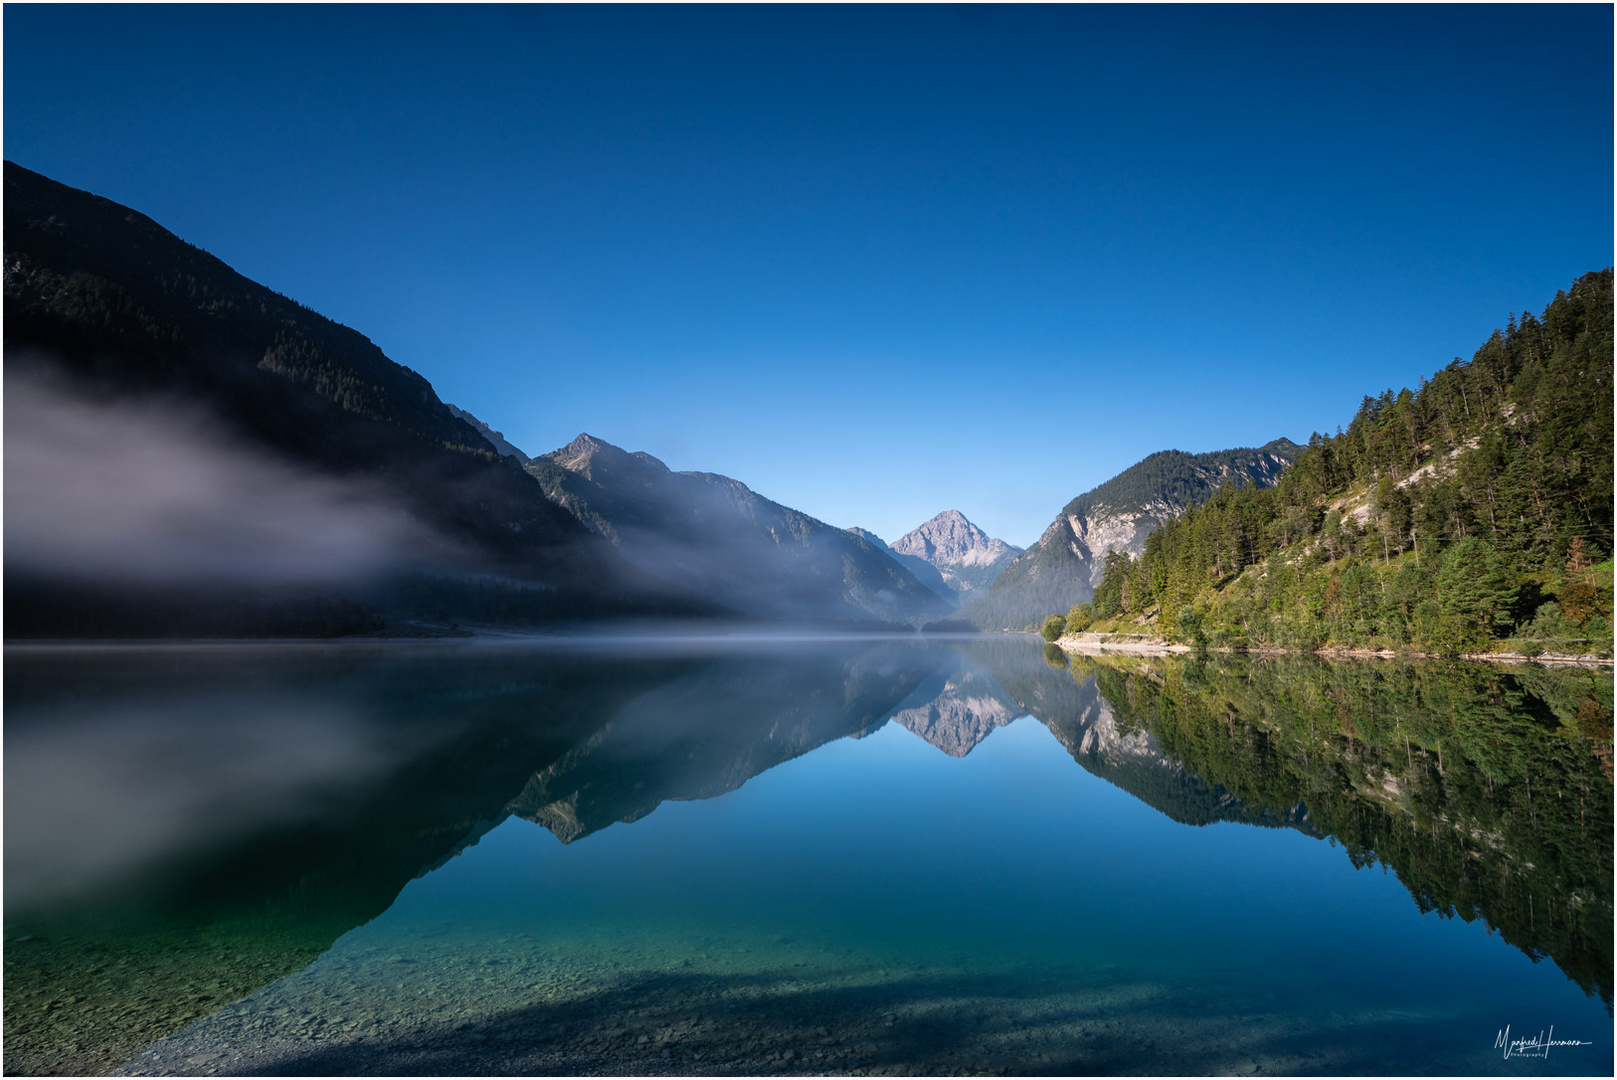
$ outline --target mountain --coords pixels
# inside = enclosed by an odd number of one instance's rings
[[[370,340],[242,276],[132,209],[4,163],[6,631],[12,636],[276,635],[378,628],[376,604],[390,617],[479,618],[523,624],[557,618],[707,610],[628,564],[572,515],[544,498],[515,460],[503,457],[440,401],[425,378],[391,360]]]
[[[1177,823],[1199,827],[1223,821],[1269,828],[1288,827],[1318,839],[1324,837],[1310,817],[1306,803],[1299,797],[1275,807],[1260,801],[1244,802],[1221,784],[1210,781],[1164,750],[1147,727],[1119,721],[1119,711],[1127,718],[1126,702],[1121,711],[1099,690],[1095,675],[1080,672],[1047,674],[1027,665],[1015,676],[1004,676],[1004,682],[1018,693],[1038,693],[1037,715],[1072,758],[1085,770],[1124,791]]]
[[[1249,806],[1218,785],[1209,783],[1163,752],[1148,730],[1135,725],[1120,725],[1111,705],[1099,690],[1093,673],[1053,667],[1023,641],[998,637],[977,637],[950,642],[953,659],[945,663],[899,705],[890,718],[951,756],[963,757],[998,728],[1026,715],[1043,724],[1081,767],[1182,824],[1201,825],[1224,821],[1264,826],[1289,826],[1317,837],[1300,799],[1277,812],[1261,805]]]
[[[925,560],[914,556],[898,554],[877,535],[860,527],[852,527],[844,531],[870,544],[887,555],[907,570],[926,587],[952,606],[957,603],[957,597],[937,568]]]
[[[1158,753],[1214,791],[1271,819],[1332,840],[1362,870],[1379,863],[1402,883],[1421,911],[1477,922],[1536,961],[1548,957],[1587,993],[1611,1002],[1613,985],[1612,850],[1611,669],[1553,670],[1534,665],[1401,664],[1303,656],[1209,654],[1200,658],[1145,664],[1115,656],[1073,661],[1074,679],[1087,677],[1111,713],[1116,731],[1151,742]],[[1528,784],[1539,794],[1524,807]]]
[[[1093,619],[1116,631],[1126,625],[1221,646],[1313,650],[1326,646],[1444,653],[1611,654],[1613,620],[1613,273],[1608,269],[1583,274],[1545,306],[1541,316],[1514,313],[1465,360],[1456,358],[1411,388],[1364,396],[1351,422],[1334,436],[1314,435],[1276,485],[1226,491],[1159,529],[1137,559],[1116,559],[1088,609],[1069,612],[1069,627]]]
[[[891,546],[894,553],[923,561],[937,569],[948,587],[957,594],[968,594],[992,584],[1022,549],[990,536],[957,511],[947,510],[903,536]]]
[[[611,542],[631,563],[686,590],[749,616],[792,620],[916,624],[945,615],[951,606],[871,542],[760,496],[736,480],[718,474],[673,471],[649,453],[630,453],[584,433],[565,447],[531,460],[525,468],[549,497],[593,531]]]
[[[501,432],[495,431],[486,423],[453,404],[445,404],[451,414],[467,423],[488,441],[495,451],[502,456],[515,459],[518,463],[524,465],[530,460],[528,456],[508,441]]]
[[[1258,448],[1241,448],[1194,455],[1176,450],[1155,453],[1103,484],[1070,501],[1035,544],[1010,562],[998,578],[954,617],[981,630],[1027,629],[1045,616],[1089,599],[1104,574],[1107,552],[1143,553],[1147,535],[1159,526],[1208,499],[1227,483],[1264,488],[1275,483],[1283,469],[1303,448],[1283,437]]]
[[[478,841],[529,779],[602,731],[621,730],[621,716],[666,688],[708,678],[711,657],[670,652],[625,663],[623,653],[511,644],[498,648],[190,649],[28,649],[7,653],[5,677],[8,797],[36,810],[12,811],[6,854],[6,1007],[13,1011],[3,1045],[6,1075],[106,1075],[156,1040],[309,964],[343,934],[386,911],[406,885]],[[810,696],[787,677],[756,726],[764,728]],[[115,857],[87,842],[110,816],[123,824]],[[94,769],[96,761],[112,771],[105,781],[63,784],[58,774]],[[65,788],[49,806],[73,805],[72,814],[41,811],[38,788]],[[204,806],[209,839],[200,848],[187,807]],[[894,678],[904,668],[876,657],[866,679]],[[879,710],[906,693],[914,675],[866,707]],[[780,664],[790,672],[812,664],[812,646]],[[857,667],[849,664],[850,710],[863,692]],[[694,701],[681,719],[687,733],[703,721]],[[714,699],[723,704],[734,680],[713,685]],[[147,719],[134,728],[119,706]],[[116,768],[133,754],[141,768]],[[647,726],[639,737],[669,732]]]

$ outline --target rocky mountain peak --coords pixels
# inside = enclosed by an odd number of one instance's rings
[[[937,566],[986,566],[1020,550],[987,534],[958,511],[950,509],[937,515],[891,545],[894,551],[923,558]]]
[[[1119,550],[1137,558],[1144,549],[1147,536],[1160,525],[1212,497],[1223,484],[1233,481],[1264,487],[1274,484],[1301,446],[1282,437],[1257,448],[1246,447],[1196,454],[1175,450],[1159,451],[1067,504],[1033,547],[1008,564],[997,581],[960,614],[964,620],[981,629],[1022,629],[1034,625],[1045,615],[1089,599],[1104,573],[1106,555]]]
[[[549,498],[614,545],[619,553],[644,571],[735,612],[754,616],[814,622],[915,624],[944,615],[953,606],[883,550],[805,514],[765,498],[731,477],[692,471],[672,472],[661,460],[642,452],[631,453],[584,432],[565,447],[530,461],[525,468]]]
[[[923,565],[933,567],[950,593],[958,595],[989,585],[1009,561],[1022,550],[988,535],[958,511],[953,509],[944,511],[895,542],[888,549],[894,556],[912,567]]]
[[[661,473],[670,471],[662,461],[644,452],[629,453],[614,445],[586,433],[581,433],[567,445],[543,457],[567,470],[592,477],[601,470],[640,469],[648,466]]]

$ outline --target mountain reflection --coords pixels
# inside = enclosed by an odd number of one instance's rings
[[[570,842],[615,822],[633,822],[667,799],[710,798],[834,738],[867,734],[891,719],[950,756],[963,757],[1000,727],[1025,714],[1040,720],[1081,767],[1183,825],[1230,823],[1289,829],[1342,844],[1359,868],[1380,862],[1395,872],[1422,911],[1484,922],[1533,958],[1548,956],[1584,991],[1611,1002],[1612,857],[1609,849],[1611,673],[1444,663],[1406,664],[1309,658],[1076,658],[1067,669],[1053,667],[1027,641],[973,637],[935,646],[888,643],[849,659],[833,652],[724,661],[648,692],[627,704],[592,736],[532,778],[508,808]]]
[[[1612,1002],[1612,672],[1431,662],[1410,665],[1288,657],[1257,659],[1221,657],[1162,664],[1095,664],[1092,678],[1119,718],[1119,730],[1146,732],[1178,763],[1248,804],[1272,808],[1305,805],[1314,826],[1343,845],[1356,867],[1382,863],[1396,873],[1422,911],[1484,923],[1535,960],[1548,955],[1585,992]]]
[[[989,674],[963,660],[946,666],[927,680],[893,712],[891,719],[951,756],[963,757],[995,730],[1026,714]]]
[[[725,657],[680,675],[627,702],[596,731],[555,762],[532,775],[507,810],[546,827],[564,842],[572,842],[615,822],[631,822],[645,816],[664,800],[712,798],[734,789],[768,769],[833,740],[874,731],[935,669],[952,658],[947,648],[886,641],[849,654],[846,646],[802,645],[787,651]]]
[[[437,645],[254,646],[12,649],[6,650],[5,1072],[77,1075],[103,1072],[165,1034],[307,964],[345,932],[387,910],[402,887],[499,819],[527,776],[553,762],[645,689],[676,679],[703,661],[688,655],[643,656],[633,665],[600,651]]]
[[[1611,673],[1460,664],[1327,661],[1312,658],[1076,659],[1062,669],[1025,638],[971,637],[670,646],[389,646],[7,651],[5,1071],[40,1073],[101,1071],[211,1010],[303,966],[342,934],[387,909],[401,889],[511,813],[541,824],[567,844],[652,813],[662,801],[715,798],[818,746],[896,722],[949,756],[964,757],[1012,719],[1035,716],[1082,768],[1186,826],[1224,822],[1287,828],[1341,844],[1356,866],[1387,865],[1424,911],[1484,922],[1533,958],[1549,957],[1582,989],[1612,1001]]]
[[[1025,644],[986,638],[957,645],[964,662],[987,674],[1000,692],[979,697],[994,702],[978,728],[1004,714],[1006,703],[1040,720],[1081,766],[1178,822],[1199,826],[1221,821],[1293,829],[1341,844],[1356,867],[1384,864],[1398,876],[1422,911],[1484,923],[1535,960],[1548,956],[1585,992],[1612,1003],[1612,673],[1608,670],[1559,670],[1434,661],[1411,664],[1304,657],[1072,658],[1069,668],[1054,667]]]
[[[1094,663],[1080,658],[1068,666],[1053,669],[1040,654],[1018,643],[987,641],[964,646],[963,651],[992,673],[1020,714],[1029,714],[1041,721],[1082,768],[1122,789],[1176,822],[1198,826],[1223,821],[1272,827],[1289,827],[1319,837],[1301,799],[1276,806],[1261,803],[1251,807],[1217,782],[1211,783],[1163,750],[1150,730],[1136,724],[1119,724],[1118,713],[1097,686]]]

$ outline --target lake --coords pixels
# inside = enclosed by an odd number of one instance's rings
[[[14,1073],[228,1074],[1608,1074],[1612,1073],[1612,672],[1605,670],[1285,657],[1069,658],[1026,637],[781,637],[7,648],[5,699],[5,1072]]]

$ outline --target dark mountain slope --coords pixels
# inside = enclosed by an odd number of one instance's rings
[[[535,771],[506,810],[551,830],[563,843],[571,843],[613,823],[637,821],[665,801],[713,798],[739,788],[753,777],[835,739],[861,736],[880,728],[895,706],[949,656],[945,649],[887,641],[850,655],[845,646],[807,643],[789,653],[726,656],[630,700],[604,726],[548,767]]]
[[[1241,448],[1194,455],[1175,450],[1155,453],[1100,486],[1072,500],[1034,545],[1012,561],[992,585],[954,617],[983,630],[1028,629],[1045,616],[1089,599],[1104,573],[1107,553],[1114,550],[1139,555],[1151,530],[1210,498],[1221,487],[1232,482],[1255,487],[1271,486],[1302,447],[1283,437],[1258,448]]]
[[[924,559],[911,555],[905,555],[895,551],[877,535],[861,527],[851,527],[846,530],[849,534],[870,544],[887,555],[915,576],[917,580],[930,590],[951,604],[956,603],[956,595],[937,568]]]
[[[530,460],[526,454],[509,442],[501,432],[493,430],[489,424],[480,420],[469,412],[451,403],[445,403],[451,414],[469,424],[488,441],[491,446],[502,456],[513,458],[520,464],[525,464]]]
[[[570,515],[541,496],[516,462],[504,458],[444,405],[421,376],[391,361],[367,338],[255,283],[131,209],[5,163],[5,339],[8,383],[43,378],[77,398],[111,409],[153,400],[201,411],[232,445],[266,455],[285,468],[359,487],[422,525],[415,561],[439,572],[493,574],[539,587],[526,595],[523,618],[668,610],[670,590],[642,578]],[[27,581],[8,542],[8,601],[13,582],[42,603],[54,585]],[[8,633],[25,632],[30,607],[8,603]],[[8,518],[31,509],[10,500],[12,450],[8,421]],[[453,589],[435,588],[434,604],[454,612]]]
[[[673,583],[743,613],[770,618],[841,622],[875,620],[910,624],[942,616],[950,606],[870,542],[760,496],[735,479],[715,474],[672,471],[650,454],[628,452],[588,435],[581,435],[568,446],[532,460],[527,467],[548,496],[613,544],[634,564]]]

